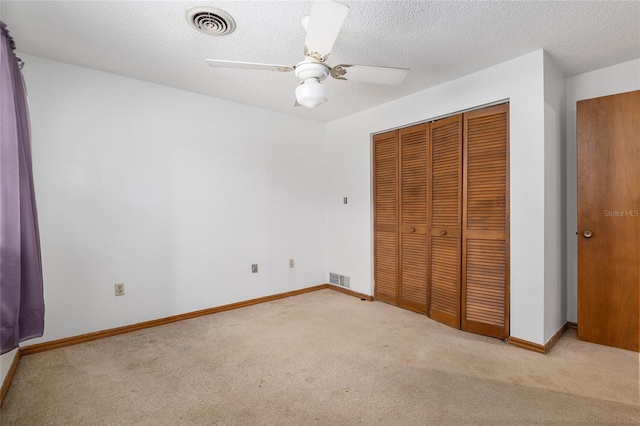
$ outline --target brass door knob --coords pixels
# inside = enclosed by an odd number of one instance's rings
[[[410,232],[413,233],[415,232],[415,228],[411,227],[413,228],[410,228]]]
[[[590,230],[584,230],[583,232],[583,236],[586,238],[591,238],[593,234],[594,233]]]
[[[440,233],[441,236],[443,236],[447,235],[447,230],[441,230]]]

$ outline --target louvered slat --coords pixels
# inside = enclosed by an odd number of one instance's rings
[[[374,275],[375,285],[374,294],[377,299],[390,303],[397,304],[398,262],[398,231],[397,227],[398,217],[397,177],[398,149],[397,131],[374,136],[373,144],[374,164],[374,224],[375,228],[374,237]]]
[[[505,294],[504,289],[506,269],[506,257],[505,242],[496,240],[474,240],[468,239],[466,254],[466,320],[499,327],[504,326],[505,306]]]
[[[459,318],[460,294],[460,284],[459,280],[460,270],[459,257],[460,259],[460,249],[458,240],[453,238],[433,238],[431,250],[431,313],[432,317],[437,313],[442,313],[454,318]]]
[[[460,222],[459,206],[460,202],[461,158],[460,154],[461,138],[461,122],[459,116],[455,120],[447,119],[433,123],[431,133],[431,216],[431,227],[452,228],[459,228]]]
[[[506,112],[481,117],[469,118],[467,122],[467,220],[467,230],[483,230],[504,231],[506,224],[505,220],[506,214],[507,136],[507,114]]]
[[[462,329],[500,338],[506,338],[509,334],[508,289],[509,272],[508,241],[508,104],[465,113],[464,121],[465,147],[463,228],[462,269]]]
[[[426,283],[427,279],[426,262],[426,235],[414,234],[404,234],[402,237],[402,269],[401,294],[403,305],[411,305],[426,308]]]
[[[427,204],[427,181],[426,168],[427,156],[426,129],[424,125],[420,125],[402,131],[400,137],[402,158],[401,173],[401,215],[403,224],[412,225],[426,224]]]
[[[397,236],[395,232],[383,232],[377,231],[375,234],[375,251],[376,255],[375,262],[375,290],[377,298],[391,298],[395,300],[396,296],[397,278]]]
[[[431,181],[430,196],[430,260],[429,265],[430,299],[429,314],[431,318],[457,328],[460,328],[460,250],[461,205],[462,159],[462,114],[434,122],[431,126],[430,159],[430,177]],[[445,236],[440,234],[446,230]]]
[[[428,142],[427,125],[423,124],[401,129],[399,133],[401,158],[400,167],[401,182],[400,199],[401,234],[400,273],[400,306],[417,312],[426,313],[427,309],[427,242],[426,238],[427,204],[427,156]]]
[[[375,216],[377,224],[397,224],[397,218],[397,142],[396,131],[391,134],[385,134],[374,140],[375,157],[374,161],[375,175]]]

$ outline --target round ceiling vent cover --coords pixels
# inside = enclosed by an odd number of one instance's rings
[[[235,30],[235,22],[229,14],[221,9],[209,7],[195,7],[188,10],[186,14],[187,21],[196,29],[201,32],[208,35],[219,36],[230,34]]]

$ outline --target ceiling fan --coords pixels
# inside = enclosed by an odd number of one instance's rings
[[[335,79],[392,85],[400,85],[408,73],[410,69],[372,66],[342,64],[331,67],[325,63],[334,44],[349,10],[348,6],[335,1],[314,1],[310,15],[304,17],[301,22],[306,31],[306,35],[304,51],[305,59],[294,66],[207,59],[208,64],[213,67],[220,67],[288,72],[294,71],[296,76],[302,81],[295,91],[296,97],[295,106],[301,105],[309,108],[313,108],[326,102],[328,98],[328,89],[320,83],[330,75]]]

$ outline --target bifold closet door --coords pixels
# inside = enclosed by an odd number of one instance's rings
[[[509,216],[508,181],[509,171],[508,162],[509,130],[508,105],[500,105],[464,114],[464,164],[462,260],[462,329],[499,338],[506,338],[509,333]]]
[[[399,264],[400,290],[399,305],[404,308],[423,313],[427,313],[427,171],[428,125],[422,124],[399,130],[400,168],[400,255]]]
[[[398,131],[394,131],[373,136],[373,164],[374,228],[374,295],[376,299],[396,305],[398,304],[397,298],[398,268],[398,181]]]
[[[429,315],[433,319],[457,328],[500,338],[507,338],[509,330],[509,271],[508,104],[456,115],[427,124],[417,125],[377,135],[373,139],[374,263],[375,299]]]
[[[462,171],[462,114],[436,121],[431,124],[430,160],[430,192],[431,198],[429,220],[429,272],[430,294],[429,316],[433,319],[460,329],[461,265]]]

